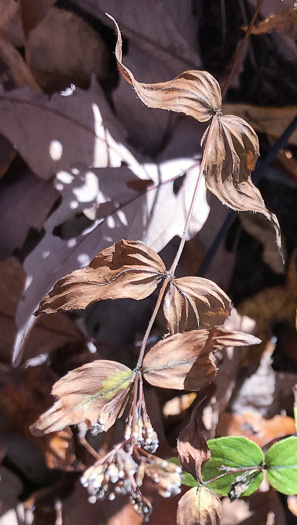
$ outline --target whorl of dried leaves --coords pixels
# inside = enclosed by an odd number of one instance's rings
[[[197,391],[210,383],[217,373],[215,352],[227,348],[260,343],[258,338],[239,332],[226,330],[222,326],[231,311],[231,300],[213,281],[196,277],[174,278],[174,264],[169,271],[158,254],[139,241],[123,240],[100,252],[86,268],[75,271],[60,280],[41,303],[37,313],[51,314],[62,310],[83,309],[97,300],[131,298],[139,301],[150,295],[161,285],[156,306],[145,335],[137,364],[133,370],[118,362],[98,360],[73,370],[55,384],[51,393],[58,398],[55,404],[30,428],[35,435],[61,430],[70,425],[85,422],[93,434],[108,430],[127,408],[126,426],[123,441],[84,472],[81,482],[88,490],[92,502],[106,498],[113,499],[118,495],[128,495],[136,510],[147,521],[151,512],[151,505],[141,492],[144,476],[150,478],[156,485],[157,490],[164,498],[180,492],[181,468],[153,455],[158,447],[158,438],[149,418],[143,393],[143,379],[153,386],[172,389]],[[260,193],[252,183],[251,174],[259,154],[258,138],[252,128],[242,118],[221,115],[222,98],[219,84],[209,73],[201,71],[187,71],[171,81],[154,84],[140,83],[122,62],[122,41],[119,29],[115,21],[117,31],[116,57],[121,75],[131,84],[142,101],[149,107],[184,113],[202,122],[210,122],[202,140],[203,156],[201,171],[205,171],[207,187],[226,205],[238,211],[255,211],[264,214],[273,224],[279,249],[281,249],[279,225],[275,216],[266,209]],[[180,500],[177,518],[179,524],[220,524],[221,502],[208,488],[201,486],[190,489]],[[201,466],[210,456],[194,412],[190,422],[180,435],[178,449],[182,466],[201,481]],[[145,353],[148,336],[162,301],[169,334]]]

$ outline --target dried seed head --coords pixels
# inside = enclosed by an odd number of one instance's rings
[[[138,466],[132,458],[131,456],[121,449],[115,449],[113,453],[108,455],[105,459],[97,461],[94,465],[85,471],[81,479],[82,485],[87,488],[88,492],[93,500],[94,496],[98,500],[103,500],[106,496],[111,500],[115,499],[115,495],[130,495],[133,490],[135,483],[133,476],[137,470]]]
[[[165,497],[169,497],[177,494],[180,492],[181,478],[181,468],[172,463],[168,462],[157,457],[152,457],[144,459],[144,467],[145,473],[157,486],[157,490],[161,496]]]
[[[142,516],[145,522],[149,521],[152,511],[152,506],[150,502],[145,498],[144,499],[143,495],[139,492],[129,498],[132,504],[135,511]]]
[[[136,413],[133,418],[132,414],[129,415],[125,431],[125,439],[132,439],[134,444],[139,446],[145,449],[150,453],[155,453],[159,445],[159,442],[157,434],[153,428],[149,417],[147,413],[146,407],[144,399],[137,408]],[[133,425],[133,431],[132,428],[132,423]]]

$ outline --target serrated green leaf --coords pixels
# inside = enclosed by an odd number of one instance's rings
[[[265,461],[267,468],[267,478],[270,484],[281,493],[288,495],[293,495],[297,494],[297,437],[292,436],[276,443],[270,447],[265,457]]]
[[[252,494],[259,486],[263,478],[263,473],[261,470],[257,473],[258,468],[263,465],[264,456],[260,447],[253,442],[243,437],[224,437],[210,440],[206,443],[211,451],[211,459],[206,463],[202,469],[202,477],[205,482],[222,475],[224,472],[223,467],[234,469],[238,469],[255,467],[255,469],[247,471],[247,474],[255,473],[255,477],[247,490],[243,492],[242,496],[246,496]],[[220,495],[227,496],[230,492],[232,483],[236,482],[236,479],[240,473],[226,472],[226,475],[217,480],[207,484],[207,488]]]

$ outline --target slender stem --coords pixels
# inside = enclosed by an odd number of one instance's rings
[[[209,480],[205,481],[204,481],[202,485],[204,486],[216,481],[228,475],[232,475],[244,472],[248,472],[260,470],[264,470],[264,467],[260,466],[255,466],[251,467],[244,467],[237,469],[235,469],[231,472],[225,472],[220,475],[213,478]]]
[[[176,255],[169,271],[170,275],[174,275],[177,266],[184,248],[189,227],[193,212],[196,199],[198,193],[198,189],[202,173],[204,172],[206,160],[209,148],[211,142],[214,123],[216,116],[214,116],[211,122],[202,160],[193,195],[189,210],[185,224],[184,229],[180,243]]]
[[[223,97],[224,98],[228,90],[231,81],[238,67],[239,61],[250,34],[257,18],[261,8],[264,1],[265,0],[258,0],[258,2],[255,11],[248,28],[242,41],[236,56],[232,67],[222,91]]]
[[[181,256],[186,240],[188,230],[192,216],[202,174],[205,168],[206,160],[209,148],[211,143],[214,123],[216,116],[214,115],[211,122],[210,127],[205,146],[202,160],[194,191],[189,210],[186,220],[181,240],[176,255],[168,273],[168,277],[164,281],[160,290],[158,298],[150,320],[142,342],[136,369],[141,367],[143,359],[148,338],[157,315],[168,284],[173,276]]]
[[[160,290],[158,298],[149,323],[143,339],[141,347],[137,364],[136,369],[137,367],[137,369],[141,367],[147,342],[149,336],[154,322],[158,313],[163,298],[168,284],[170,279],[168,276],[164,281]]]
[[[80,444],[97,460],[100,460],[102,456],[99,455],[92,446],[88,443],[86,439],[81,437],[79,440]]]

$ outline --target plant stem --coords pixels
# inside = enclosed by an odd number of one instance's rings
[[[143,359],[148,338],[157,315],[168,284],[173,276],[181,256],[186,240],[186,238],[193,212],[195,203],[202,174],[205,168],[206,159],[211,142],[214,122],[216,116],[214,115],[211,122],[202,160],[194,191],[189,210],[186,220],[182,236],[176,255],[168,273],[167,277],[164,281],[160,290],[158,298],[142,342],[136,369],[139,369],[142,365]]]
[[[149,336],[154,322],[156,318],[158,312],[168,284],[170,279],[169,275],[164,281],[160,290],[158,298],[154,309],[144,336],[141,347],[137,364],[136,369],[138,369],[141,367],[147,342]]]
[[[245,467],[239,468],[230,472],[225,472],[211,479],[204,482],[203,481],[203,486],[207,485],[220,479],[228,475],[232,475],[244,472],[248,472],[260,470],[264,470],[264,467],[260,466],[254,466],[252,467]]]
[[[193,195],[186,221],[182,237],[180,242],[179,247],[173,262],[169,271],[169,273],[173,276],[181,256],[185,244],[188,231],[193,212],[196,199],[198,193],[198,189],[202,173],[204,172],[206,160],[209,148],[211,142],[214,122],[214,119],[216,119],[216,115],[212,119],[206,143],[202,160]]]
[[[222,91],[223,98],[224,98],[228,90],[231,81],[233,77],[236,72],[238,66],[239,60],[241,56],[248,39],[256,20],[261,8],[264,1],[265,0],[258,0],[258,2],[253,16],[240,46],[237,53],[232,67]]]

